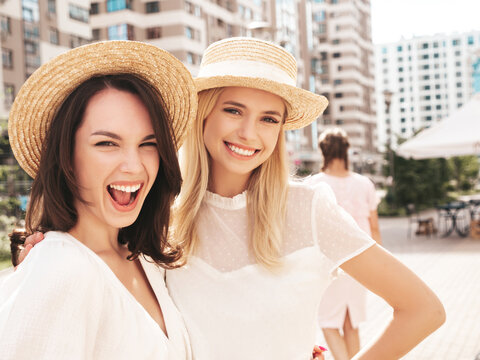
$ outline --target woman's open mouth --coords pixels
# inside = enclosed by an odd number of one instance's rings
[[[116,208],[122,211],[127,211],[134,207],[138,198],[138,196],[143,185],[141,182],[136,184],[125,185],[115,184],[111,184],[107,186],[107,190]]]
[[[241,147],[235,144],[230,143],[226,141],[224,141],[224,142],[226,146],[232,153],[241,157],[243,157],[247,158],[252,157],[261,150],[258,149],[243,147],[244,146]]]

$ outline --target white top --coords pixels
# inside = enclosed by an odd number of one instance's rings
[[[369,234],[371,234],[369,219],[371,211],[376,211],[379,201],[375,191],[375,187],[371,180],[365,176],[352,172],[348,176],[342,177],[329,175],[323,172],[305,179],[305,182],[311,185],[314,185],[323,182],[327,183],[332,189],[335,195],[338,204],[350,214],[356,221],[360,228]]]
[[[87,247],[67,233],[47,232],[44,240],[33,248],[29,255],[13,274],[9,275],[0,285],[0,359],[7,359],[103,359],[135,359],[178,360],[191,359],[190,349],[182,319],[172,302],[165,287],[163,270],[141,258],[142,265],[162,309],[169,339],[144,308],[124,286],[102,259]]]
[[[312,187],[297,183],[290,186],[284,232],[283,269],[273,274],[257,264],[249,249],[246,203],[246,192],[231,198],[224,198],[208,192],[199,214],[198,232],[201,244],[196,255],[191,257],[185,267],[167,272],[167,285],[171,295],[182,314],[191,338],[193,355],[196,360],[257,360],[305,360],[310,359],[316,336],[316,314],[321,297],[331,278],[331,271],[344,262],[376,243],[359,229],[354,220],[337,205],[331,189],[325,183]]]

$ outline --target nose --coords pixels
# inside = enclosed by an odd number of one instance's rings
[[[138,148],[133,149],[126,149],[123,153],[123,158],[121,162],[120,171],[127,173],[136,173],[140,172],[143,168],[142,159]]]
[[[255,118],[251,116],[248,116],[243,119],[242,120],[239,126],[238,130],[238,134],[241,139],[246,140],[250,140],[255,138],[256,134],[256,125]]]

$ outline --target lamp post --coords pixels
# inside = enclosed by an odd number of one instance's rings
[[[390,115],[390,109],[393,96],[393,92],[387,89],[382,92],[383,93],[385,105],[385,113],[388,117],[388,137],[387,142],[388,146],[389,166],[389,176],[391,180],[391,190],[393,206],[395,207],[395,183],[394,178],[395,174],[394,169],[394,154],[392,148],[392,131]]]

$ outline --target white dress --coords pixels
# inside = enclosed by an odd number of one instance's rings
[[[352,327],[357,328],[361,322],[365,321],[366,317],[366,300],[367,290],[354,279],[342,271],[340,271],[337,278],[332,282],[325,292],[319,307],[318,323],[321,328],[331,328],[342,329],[344,324],[347,309],[348,309]],[[306,183],[314,185],[323,182],[327,183],[332,189],[336,197],[338,204],[348,212],[355,220],[362,230],[371,235],[370,225],[369,220],[370,212],[376,210],[378,204],[378,200],[373,183],[366,177],[359,174],[353,173],[345,177],[332,176],[324,173],[321,173],[306,179]]]
[[[0,359],[26,360],[31,359],[86,359],[135,359],[180,360],[191,359],[191,350],[182,320],[170,297],[164,284],[164,271],[141,258],[141,262],[163,312],[168,338],[144,308],[124,286],[100,257],[69,234],[60,232],[47,232],[43,241],[34,247],[19,268],[0,284]]]
[[[316,336],[316,314],[322,294],[330,282],[332,271],[339,265],[373,245],[374,241],[358,228],[354,220],[336,204],[333,193],[327,185],[312,187],[297,183],[290,186],[284,230],[283,268],[275,273],[266,270],[257,264],[249,249],[246,203],[246,192],[231,198],[224,198],[209,192],[202,204],[198,226],[200,245],[196,254],[190,258],[185,267],[167,271],[167,286],[173,299],[183,316],[191,339],[193,357],[197,360],[269,360],[310,360]]]

